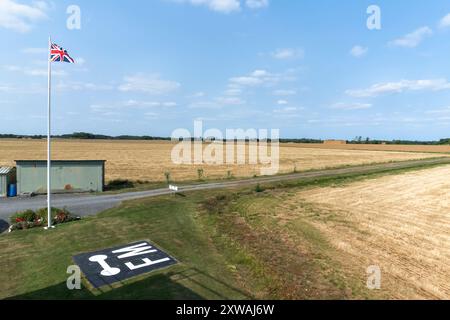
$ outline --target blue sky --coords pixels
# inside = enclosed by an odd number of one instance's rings
[[[53,65],[53,90],[54,134],[83,131],[115,135],[123,134],[168,136],[177,128],[193,129],[194,119],[203,119],[205,128],[256,128],[279,129],[282,137],[337,138],[351,139],[356,136],[384,139],[440,139],[450,135],[450,2],[444,0],[424,1],[343,1],[327,0],[305,1],[275,0],[212,0],[46,1],[0,0],[0,106],[1,116],[0,133],[46,134],[46,46],[49,35],[78,61],[76,65],[58,63]],[[366,25],[368,5],[377,4],[381,10],[381,30],[369,30]],[[69,30],[66,26],[68,5],[78,5],[81,10],[81,30]]]

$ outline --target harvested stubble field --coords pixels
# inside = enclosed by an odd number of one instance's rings
[[[450,165],[421,171],[376,178],[339,186],[316,188],[296,192],[284,200],[282,207],[278,209],[280,219],[288,221],[302,216],[325,236],[337,251],[332,259],[337,259],[350,273],[360,275],[362,282],[366,277],[366,268],[374,265],[380,267],[382,272],[381,293],[392,299],[450,299]]]
[[[55,140],[53,143],[52,158],[56,160],[81,160],[96,159],[107,160],[106,169],[106,180],[123,179],[160,182],[165,180],[165,172],[170,172],[172,180],[183,181],[194,180],[198,178],[198,168],[204,169],[204,177],[210,179],[217,179],[228,178],[228,171],[235,177],[250,177],[261,174],[258,165],[206,165],[197,166],[173,164],[171,160],[171,151],[175,144],[169,141],[135,141],[91,140]],[[372,150],[364,150],[364,146],[355,146],[361,150],[350,150],[348,146],[332,146],[301,144],[281,144],[280,151],[280,173],[290,173],[295,170],[302,171],[352,165],[431,158],[438,155],[431,153],[420,153],[416,151],[429,152],[450,152],[450,147],[436,149],[423,146],[398,146],[394,149],[390,146],[378,146]],[[14,165],[14,160],[46,160],[46,140],[23,140],[7,139],[0,141],[0,165]],[[387,151],[380,151],[385,147]],[[402,152],[395,152],[391,150],[398,150]],[[369,148],[373,146],[365,146]]]
[[[301,148],[316,148],[321,149],[325,148],[329,149],[352,150],[382,151],[388,151],[411,152],[418,152],[420,153],[424,152],[429,153],[450,153],[450,145],[386,145],[378,144],[380,145],[370,144],[348,144],[344,145],[330,144],[326,145],[320,144],[290,144],[294,146]]]

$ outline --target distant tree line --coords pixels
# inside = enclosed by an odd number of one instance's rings
[[[430,141],[408,140],[373,140],[367,137],[368,138],[364,138],[361,136],[356,137],[351,141],[347,141],[348,144],[371,144],[375,145],[379,144],[400,145],[450,145],[450,138],[442,139],[441,139],[437,141]]]
[[[124,135],[116,136],[102,135],[83,132],[76,132],[71,134],[57,135],[52,136],[53,138],[66,139],[98,140],[149,140],[147,141],[156,140],[163,140],[170,141],[171,137],[145,136]],[[379,140],[367,138],[363,138],[362,136],[358,136],[351,140],[347,141],[348,144],[371,144],[375,145],[378,144],[401,145],[450,145],[450,138],[442,139],[438,141],[428,141],[406,140]],[[0,134],[0,139],[45,139],[46,135],[26,135],[4,134]],[[280,139],[280,143],[309,143],[314,144],[323,143],[325,140],[301,138],[302,139]],[[205,140],[212,141],[215,139],[209,139],[191,138],[192,141],[199,140]]]
[[[171,137],[145,136],[140,136],[126,135],[114,136],[95,134],[83,132],[77,132],[70,134],[56,135],[52,135],[52,138],[67,139],[95,140],[171,140]],[[22,135],[4,134],[0,134],[0,139],[46,139],[47,136],[43,135]],[[323,143],[323,140],[313,139],[280,139],[280,142],[285,143]],[[202,138],[194,138],[194,137],[190,139],[193,141],[203,140],[210,141],[214,141],[217,139],[211,138],[206,139]],[[247,138],[245,141],[249,141]],[[256,141],[260,141],[257,138]]]
[[[76,133],[60,135],[52,135],[52,138],[67,139],[97,140],[169,140],[172,139],[167,137],[145,136],[134,136],[130,135],[112,136],[96,134],[81,132],[76,132]],[[0,134],[0,139],[45,139],[48,137],[45,135],[22,135],[4,134]]]

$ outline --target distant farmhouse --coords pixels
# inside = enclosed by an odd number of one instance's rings
[[[345,140],[325,140],[324,143],[326,145],[346,145],[347,143],[347,141]]]

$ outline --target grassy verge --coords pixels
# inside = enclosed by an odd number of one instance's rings
[[[261,183],[261,188],[268,190],[299,187],[297,188],[311,187],[341,186],[355,182],[370,179],[374,179],[385,176],[393,175],[397,175],[405,173],[419,171],[439,167],[445,165],[450,165],[450,163],[437,163],[433,164],[420,164],[405,168],[391,168],[375,169],[372,171],[365,173],[351,173],[341,174],[337,176],[326,176],[314,178],[305,178],[297,180],[284,181],[273,183]]]
[[[300,170],[296,169],[291,172],[283,172],[276,175],[281,177],[298,173],[304,173],[320,171],[353,168],[362,168],[376,165],[402,163],[413,161],[426,160],[449,159],[449,156],[438,156],[430,158],[413,160],[403,161],[396,161],[374,162],[358,165],[346,165],[332,166],[316,169]],[[118,194],[131,192],[146,191],[158,189],[163,189],[168,187],[167,182],[146,182],[130,181],[133,185],[133,187],[121,188],[100,193],[94,193],[97,195],[114,194]],[[233,176],[228,178],[210,178],[206,177],[201,180],[192,180],[174,181],[170,184],[179,185],[199,185],[211,183],[217,183],[229,181],[234,181],[245,180],[255,178],[263,178],[267,176],[257,176],[237,177]],[[431,165],[415,165],[414,168],[426,167]],[[385,170],[394,171],[391,169],[387,169]]]
[[[119,208],[105,212],[95,217],[85,219],[80,222],[63,225],[52,231],[32,230],[4,235],[0,237],[0,298],[89,299],[105,298],[110,299],[120,298],[139,299],[241,299],[250,298],[249,294],[235,287],[236,283],[233,274],[226,269],[227,262],[211,241],[206,230],[196,222],[196,203],[199,198],[162,197],[157,199],[141,200],[127,203]],[[181,263],[174,267],[124,283],[122,287],[114,290],[91,291],[86,288],[80,291],[70,291],[66,289],[67,267],[73,264],[72,256],[76,254],[128,243],[145,239],[150,240],[178,259]]]

